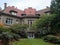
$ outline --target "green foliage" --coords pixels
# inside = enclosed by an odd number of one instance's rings
[[[19,35],[12,32],[11,29],[9,27],[2,26],[0,25],[0,40],[2,40],[2,42],[4,45],[9,45],[9,41],[15,39],[15,40],[18,40],[20,37]],[[12,26],[13,29],[16,29],[16,30],[20,28],[19,25],[18,26],[17,25]],[[22,26],[24,28],[27,28]],[[16,29],[16,28],[18,28]],[[15,26],[15,27],[14,26]]]
[[[50,36],[45,36],[44,39],[45,41],[50,42],[56,44],[60,44],[60,41],[59,37],[58,37],[52,35],[48,35]]]
[[[2,32],[1,35],[2,38],[8,38],[9,40],[14,37],[13,36],[12,34],[11,36],[11,32]]]
[[[13,24],[10,28],[12,32],[19,35],[24,38],[26,37],[26,32],[28,25],[26,24]]]
[[[12,31],[8,28],[4,26],[0,26],[0,33],[5,32],[10,32]]]
[[[40,29],[45,27],[50,24],[52,20],[53,20],[55,16],[54,17],[55,14],[51,15],[45,15],[43,16],[34,23],[36,24],[33,24],[33,27],[37,29]]]
[[[9,45],[9,41],[13,38],[13,34],[12,36],[11,33],[7,32],[2,32],[0,35],[0,40],[2,41],[3,45]]]
[[[56,14],[56,16],[52,22],[51,25],[51,29],[55,31],[56,32],[60,32],[60,27],[59,29],[60,25],[60,0],[52,0],[51,3],[51,8],[50,6],[51,10],[51,14]]]
[[[18,32],[26,30],[28,26],[27,24],[22,24],[24,25],[20,24],[15,24],[10,27],[13,31],[14,31],[18,33]]]
[[[60,15],[60,0],[52,0],[51,3],[51,12],[55,14]]]
[[[20,35],[13,33],[10,34],[14,37],[11,39],[19,40],[20,39]]]

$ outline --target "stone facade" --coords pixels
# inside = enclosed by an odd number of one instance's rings
[[[4,11],[0,11],[0,22],[2,22],[3,24],[5,24],[5,25],[11,25],[16,23],[22,23],[22,24],[25,23],[25,24],[28,24],[29,23],[30,24],[29,22],[34,23],[35,20],[41,17],[41,15],[48,14],[48,13],[45,13],[50,11],[48,10],[49,8],[43,10],[36,11],[37,10],[30,7],[28,9],[26,9],[24,11],[22,11],[18,9],[13,7],[10,7],[8,6],[6,9],[4,9]],[[9,24],[9,22],[11,23],[11,24]],[[10,21],[9,21],[10,20]],[[8,23],[8,24],[7,24]]]
[[[1,13],[0,16],[0,22],[7,26],[11,26],[10,25],[18,23],[25,24],[29,25],[29,26],[35,22],[35,19],[36,21],[39,17],[40,16],[36,17],[32,16],[34,17],[31,17],[27,16],[29,17],[17,17],[13,15],[12,16],[8,14],[2,13],[0,12]]]

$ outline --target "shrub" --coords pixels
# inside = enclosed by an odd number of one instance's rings
[[[3,32],[0,34],[0,38],[3,44],[4,45],[9,45],[9,43],[11,39],[12,38],[14,37],[10,34],[12,33],[7,32]]]
[[[44,39],[45,41],[56,44],[60,44],[60,39],[55,36],[45,36]]]
[[[20,35],[16,34],[11,34],[13,35],[13,40],[14,38],[17,42],[20,38]]]

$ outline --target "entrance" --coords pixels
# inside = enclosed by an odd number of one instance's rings
[[[35,38],[35,37],[34,33],[30,32],[27,34],[28,39],[29,38]]]

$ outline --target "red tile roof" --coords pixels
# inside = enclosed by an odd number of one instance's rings
[[[38,11],[37,10],[37,14],[45,15],[44,14],[46,13],[44,12],[50,11],[50,8],[49,7]]]
[[[9,14],[10,14],[10,11],[13,10],[17,12],[17,16],[21,16],[21,14],[26,14],[26,16],[34,16],[36,14],[42,14],[40,15],[46,14],[43,12],[50,11],[50,8],[47,8],[42,10],[36,11],[36,9],[34,9],[31,7],[30,7],[26,9],[24,9],[24,11],[16,8],[13,6],[9,6],[2,12]]]
[[[1,9],[0,12],[2,11]]]
[[[22,16],[20,15],[24,12],[22,10],[18,9],[13,6],[8,6],[4,11],[4,13],[10,14],[11,9],[12,10],[16,11],[18,16]]]
[[[26,13],[28,17],[29,14],[29,16],[37,14],[36,13],[36,9],[33,9],[32,7],[28,7],[30,8],[24,9],[25,15]]]

